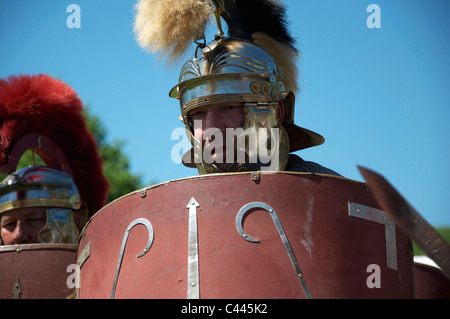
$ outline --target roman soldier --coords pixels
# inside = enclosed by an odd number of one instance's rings
[[[0,80],[0,163],[1,173],[8,174],[0,185],[0,236],[2,243],[0,247],[0,258],[2,262],[2,287],[0,291],[1,298],[63,298],[73,295],[73,287],[67,284],[69,266],[76,263],[76,253],[81,230],[89,218],[106,203],[109,184],[103,173],[102,162],[94,136],[87,129],[81,100],[73,89],[63,82],[44,74],[14,76]],[[26,152],[31,155],[31,163],[22,155]],[[17,168],[22,157],[21,167],[26,161],[24,168]]]
[[[295,94],[298,90],[296,60],[299,53],[286,25],[286,15],[282,2],[269,0],[247,1],[216,0],[212,1],[185,1],[176,3],[156,1],[138,1],[135,28],[139,44],[152,51],[159,51],[170,65],[179,61],[191,43],[195,43],[194,53],[181,69],[178,83],[170,92],[170,96],[180,101],[181,113],[180,118],[186,126],[186,131],[193,148],[183,155],[183,163],[189,167],[196,167],[200,174],[224,172],[236,172],[261,170],[280,171],[284,170],[321,173],[339,175],[333,171],[315,163],[305,161],[296,155],[290,153],[325,143],[321,135],[294,124]],[[219,30],[212,41],[207,43],[204,34],[205,26],[211,14],[215,16]],[[228,26],[229,35],[225,36],[222,29],[221,18],[225,20]]]
[[[0,162],[3,172],[9,174],[1,184],[0,193],[0,215],[2,219],[2,238],[5,244],[32,242],[43,242],[77,243],[78,233],[89,217],[105,204],[109,184],[103,174],[102,163],[94,137],[88,130],[82,113],[83,109],[82,103],[75,91],[63,82],[46,75],[41,74],[33,76],[24,75],[11,77],[0,81],[0,131],[1,139]],[[27,149],[40,156],[48,166],[33,165],[16,171],[18,162]],[[17,227],[29,225],[28,219],[42,227],[36,230],[33,236],[25,235]],[[46,214],[31,214],[27,219],[28,213],[41,210]],[[13,217],[24,214],[23,220]],[[7,243],[5,236],[13,236]]]

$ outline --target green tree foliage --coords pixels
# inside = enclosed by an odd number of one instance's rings
[[[24,153],[19,161],[17,165],[17,170],[18,170],[25,167],[36,164],[39,165],[44,165],[45,167],[45,162],[36,154],[29,150]],[[7,174],[0,174],[0,181],[1,181],[9,175]]]

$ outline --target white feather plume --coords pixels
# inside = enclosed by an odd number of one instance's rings
[[[210,18],[213,12],[215,7],[212,0],[139,0],[135,7],[136,12],[135,17],[134,29],[139,45],[146,50],[155,53],[159,53],[160,57],[166,60],[169,65],[175,62],[183,56],[194,40],[200,39],[204,33],[206,25]]]

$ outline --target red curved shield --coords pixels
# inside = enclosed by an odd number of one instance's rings
[[[381,210],[364,183],[326,175],[281,173],[245,173],[206,175],[171,181],[129,194],[106,206],[95,215],[84,229],[79,247],[78,260],[81,270],[79,298],[307,298],[413,298],[413,264],[411,243]]]
[[[22,245],[14,245],[0,246],[0,299],[7,299],[13,298],[22,299],[61,299],[73,297],[74,287],[70,288],[67,284],[67,280],[71,273],[66,271],[70,265],[76,264],[77,245],[73,244],[24,244]]]

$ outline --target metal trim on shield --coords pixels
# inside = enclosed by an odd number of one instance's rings
[[[354,203],[348,202],[349,209],[349,216],[355,217],[371,221],[381,224],[385,226],[386,259],[387,267],[394,270],[398,270],[397,259],[396,237],[395,224],[384,211],[370,207]]]
[[[154,235],[153,228],[151,224],[147,219],[143,218],[138,218],[129,224],[124,235],[118,261],[111,295],[111,299],[113,299],[115,295],[115,292],[118,278],[123,258],[123,256],[128,237],[129,234],[132,228],[137,225],[140,224],[144,225],[148,230],[149,234],[149,238],[146,246],[143,251],[136,256],[137,259],[145,255],[149,250],[153,242]]]
[[[313,299],[311,294],[304,278],[297,260],[287,237],[279,220],[277,215],[273,209],[268,205],[264,203],[260,202],[253,202],[243,206],[238,213],[236,217],[236,226],[237,230],[242,237],[247,241],[255,243],[260,241],[250,236],[244,232],[242,224],[243,218],[247,211],[253,208],[261,208],[269,212],[274,222],[284,246],[288,255],[305,294],[308,299]]]
[[[188,278],[187,295],[187,299],[199,299],[199,271],[198,244],[197,217],[197,208],[199,205],[193,196],[186,207],[189,209],[189,226],[188,249]]]

